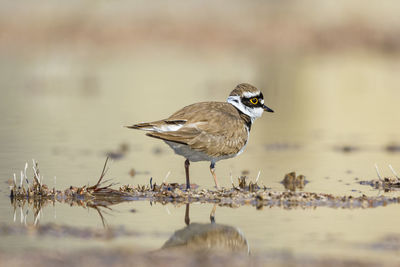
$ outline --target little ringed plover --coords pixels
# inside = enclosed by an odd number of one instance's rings
[[[147,136],[160,139],[166,143],[179,155],[185,157],[186,188],[190,190],[189,169],[190,162],[205,161],[211,161],[210,170],[217,188],[219,187],[215,171],[215,165],[217,161],[234,157],[242,153],[247,143],[252,124],[256,118],[261,117],[264,111],[273,112],[273,110],[264,105],[264,101],[263,94],[255,87],[247,83],[243,83],[236,86],[227,98],[227,102],[206,102],[196,103],[185,107],[179,110],[166,119],[150,122],[145,122],[126,127],[148,131]]]

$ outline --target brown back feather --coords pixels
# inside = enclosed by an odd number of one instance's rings
[[[248,136],[244,121],[241,117],[237,109],[228,103],[220,102],[201,102],[185,107],[172,115],[167,119],[162,121],[187,121],[178,131],[164,132],[152,132],[147,134],[148,136],[168,141],[189,145],[192,149],[204,152],[215,157],[232,154],[236,154],[246,144]]]

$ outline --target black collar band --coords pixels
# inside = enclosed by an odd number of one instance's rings
[[[250,132],[252,124],[252,122],[251,117],[244,113],[236,107],[234,106],[237,110],[239,113],[241,118],[245,123],[249,131]]]

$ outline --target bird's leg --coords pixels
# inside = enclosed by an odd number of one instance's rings
[[[215,223],[215,217],[216,207],[217,207],[215,203],[213,207],[213,208],[210,214],[210,219],[211,223]]]
[[[185,217],[185,221],[186,225],[189,225],[190,223],[189,210],[190,204],[188,203],[186,204]]]
[[[189,171],[189,169],[190,163],[188,159],[186,159],[185,164],[184,162],[186,177],[186,189],[190,189]]]
[[[219,188],[219,187],[217,179],[215,172],[215,162],[211,162],[210,169],[210,171],[214,179],[215,185],[218,190]]]

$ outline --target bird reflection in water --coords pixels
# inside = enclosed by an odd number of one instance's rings
[[[186,227],[175,232],[165,243],[161,249],[182,248],[205,252],[225,251],[250,253],[248,242],[242,232],[237,228],[231,226],[215,223],[215,217],[216,205],[214,205],[210,215],[210,223],[191,223],[190,221],[189,212],[190,204],[186,204],[185,219]]]

